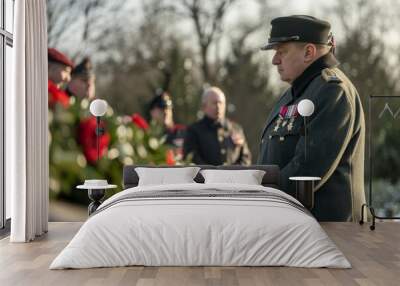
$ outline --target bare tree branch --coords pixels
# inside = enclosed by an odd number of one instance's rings
[[[185,15],[185,17],[193,22],[199,45],[202,62],[202,68],[204,80],[208,82],[213,80],[215,76],[211,76],[209,58],[208,60],[209,49],[211,45],[217,38],[217,34],[222,32],[222,26],[227,10],[236,0],[221,0],[216,2],[216,4],[210,7],[198,0],[181,0],[181,10],[175,6],[174,12],[180,15]],[[179,11],[183,10],[183,12]]]
[[[77,4],[77,0],[58,1],[56,0],[48,0],[47,3],[48,30],[48,41],[50,46],[57,46],[61,38],[64,34],[70,27],[74,21],[73,12],[67,13],[65,12],[73,9]]]

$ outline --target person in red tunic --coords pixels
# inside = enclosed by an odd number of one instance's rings
[[[97,163],[97,160],[103,158],[107,153],[109,144],[111,140],[111,135],[106,131],[99,135],[96,134],[96,119],[93,115],[92,117],[83,118],[79,124],[78,131],[78,143],[82,146],[82,150],[85,157],[88,163],[94,165]],[[103,120],[100,125],[100,128],[105,129],[105,124]],[[97,152],[97,136],[99,141],[99,154]],[[99,157],[98,159],[97,154]]]
[[[48,48],[48,81],[49,103],[49,107],[52,108],[58,103],[62,105],[65,109],[69,107],[69,97],[67,93],[62,89],[71,79],[71,72],[74,67],[74,63],[65,55],[59,51],[54,48]]]

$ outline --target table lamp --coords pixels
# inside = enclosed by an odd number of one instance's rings
[[[104,129],[100,127],[101,116],[102,116],[106,113],[108,104],[105,100],[98,99],[91,101],[90,107],[90,111],[92,115],[96,117],[96,133],[97,153],[97,163],[100,157],[100,153],[99,138],[103,133]]]
[[[321,177],[301,176],[294,177],[290,177],[289,180],[295,181],[296,185],[296,197],[304,206],[310,210],[314,207],[314,193],[315,185],[314,187],[315,182],[321,180]],[[304,121],[304,136],[305,144],[304,142],[305,154],[305,162],[307,162],[307,117],[311,116],[314,112],[315,107],[312,101],[308,99],[304,99],[299,102],[297,106],[298,113],[303,117]]]
[[[297,107],[298,113],[302,116],[304,120],[305,142],[304,147],[305,145],[305,161],[307,161],[307,117],[311,116],[314,112],[315,107],[312,101],[308,99],[304,99],[299,102]]]

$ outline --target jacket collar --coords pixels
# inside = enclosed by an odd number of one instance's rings
[[[299,77],[295,79],[292,85],[292,93],[295,98],[299,97],[306,88],[315,77],[321,74],[322,70],[326,68],[336,67],[339,63],[335,56],[331,52],[314,61],[310,66],[308,66],[305,70]]]
[[[218,128],[225,127],[227,123],[227,121],[225,118],[222,122],[218,121],[215,120],[205,115],[204,116],[202,120],[208,127],[213,128]]]

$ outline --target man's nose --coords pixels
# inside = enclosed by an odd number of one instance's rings
[[[278,55],[276,54],[278,53],[275,53],[272,59],[272,64],[275,65],[279,65],[280,63],[280,59]]]

